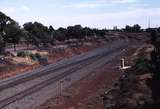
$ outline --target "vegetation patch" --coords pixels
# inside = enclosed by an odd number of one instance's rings
[[[21,51],[17,53],[17,56],[20,57],[29,57],[34,61],[40,61],[40,60],[42,56],[38,53],[34,54],[28,51]]]

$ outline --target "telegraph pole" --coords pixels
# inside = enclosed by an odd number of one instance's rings
[[[60,80],[58,84],[58,86],[59,96],[61,96],[62,95],[63,85],[62,85],[64,81],[62,80]]]
[[[151,27],[151,23],[149,18],[148,23],[148,28],[150,28]]]

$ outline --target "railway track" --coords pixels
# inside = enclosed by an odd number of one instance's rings
[[[71,74],[85,66],[86,66],[92,62],[83,63],[85,62],[81,63],[77,66],[69,70],[64,72],[64,73],[61,74],[56,76],[57,77],[53,77],[48,80],[41,82],[41,83],[34,86],[22,92],[18,93],[15,95],[11,97],[5,99],[1,101],[0,102],[0,108],[2,108],[11,103],[32,93],[37,91],[38,90],[39,90],[44,87],[56,81],[60,80],[60,79],[65,77],[69,75],[70,74]],[[98,60],[98,57],[97,58]]]
[[[0,109],[2,109],[6,106],[16,101],[17,100],[22,99],[24,97],[36,92],[49,85],[54,83],[54,82],[58,81],[63,78],[67,77],[67,76],[72,74],[81,69],[104,57],[106,57],[120,51],[126,47],[128,45],[126,44],[122,44],[121,46],[117,46],[116,48],[108,50],[109,51],[103,51],[104,49],[99,53],[95,54],[91,56],[87,56],[84,58],[83,56],[83,59],[79,59],[78,61],[74,61],[65,65],[61,64],[63,66],[53,68],[49,66],[50,69],[46,69],[41,71],[40,74],[34,73],[32,75],[22,76],[24,75],[20,76],[14,78],[8,79],[4,81],[0,82],[0,91],[7,90],[9,90],[10,87],[13,87],[24,82],[32,80],[45,75],[48,75],[54,72],[67,67],[72,66],[71,68],[55,76],[51,77],[50,78],[43,81],[29,88],[19,92],[9,97],[7,97],[2,100],[0,100]]]

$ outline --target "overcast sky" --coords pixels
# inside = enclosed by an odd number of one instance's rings
[[[148,26],[148,21],[150,18],[151,22],[151,26],[154,27],[160,26],[160,0],[0,0],[0,11],[4,12],[6,14],[20,23],[20,25],[23,25],[23,23],[31,21],[37,21],[42,23],[48,26],[51,25],[55,28],[62,27],[66,27],[70,25],[80,24],[83,26],[87,26],[95,28],[111,28],[116,25],[120,28],[124,27],[127,24],[131,25],[136,24],[140,24],[144,28]]]

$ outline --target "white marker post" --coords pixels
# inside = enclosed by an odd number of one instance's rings
[[[122,70],[125,66],[124,58],[122,58],[121,61],[121,68]]]
[[[125,61],[123,57],[121,60],[121,64],[120,69],[124,70],[132,67],[130,66],[125,66]]]

